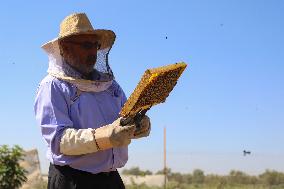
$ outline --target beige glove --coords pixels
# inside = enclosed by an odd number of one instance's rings
[[[97,151],[102,150],[108,149],[113,147],[117,147],[126,146],[131,142],[131,138],[133,138],[134,133],[135,129],[135,125],[120,126],[120,118],[119,118],[111,124],[95,129],[87,128],[89,129],[80,129],[78,130],[73,128],[69,128],[65,129],[61,138],[60,145],[60,153],[67,155],[79,155],[97,152]]]
[[[95,129],[94,132],[95,140],[99,149],[99,150],[103,150],[108,149],[114,147],[119,147],[126,146],[130,143],[132,138],[134,137],[135,125],[130,125],[120,126],[120,119],[122,118],[119,118],[116,120],[111,124]]]
[[[151,124],[150,119],[146,114],[142,119],[140,123],[140,129],[135,131],[134,136],[133,138],[136,139],[149,136],[151,129]]]

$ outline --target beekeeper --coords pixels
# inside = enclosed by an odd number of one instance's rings
[[[115,33],[110,30],[94,29],[85,13],[76,13],[68,16],[61,22],[59,36],[55,39],[41,46],[48,55],[49,59],[48,75],[41,81],[37,91],[34,108],[37,122],[41,128],[42,135],[47,145],[47,157],[50,162],[48,177],[48,188],[51,189],[115,189],[125,188],[117,169],[124,166],[128,159],[128,146],[131,142],[131,139],[145,137],[149,135],[150,131],[150,120],[146,115],[140,123],[141,127],[139,132],[135,131],[136,126],[131,124],[121,127],[119,113],[126,100],[126,97],[122,89],[116,81],[113,73],[108,61],[108,54],[115,40]]]

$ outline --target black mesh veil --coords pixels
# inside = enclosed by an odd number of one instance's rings
[[[70,66],[66,63],[61,55],[58,40],[55,40],[50,42],[44,46],[44,50],[47,52],[49,59],[49,64],[48,71],[49,73],[53,73],[55,75],[59,75],[73,78],[78,79],[82,79],[80,75]],[[108,57],[111,47],[107,47],[103,49],[99,49],[97,52],[97,58],[96,62],[94,66],[94,70],[100,77],[99,76],[99,81],[109,81],[114,79],[114,75],[111,68],[109,64]]]
[[[102,80],[110,80],[114,79],[114,76],[111,68],[109,64],[108,57],[111,47],[107,47],[109,48],[102,49],[97,51],[97,58],[95,66],[94,64],[94,69],[103,76]]]

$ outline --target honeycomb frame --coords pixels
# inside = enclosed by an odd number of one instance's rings
[[[177,82],[177,81],[187,66],[185,62],[177,63],[165,66],[149,69],[146,70],[143,75],[135,89],[126,102],[122,108],[120,112],[120,116],[125,117],[133,117],[139,112],[146,109],[150,108],[155,105],[161,103],[165,102],[166,98],[168,97],[170,93],[173,89]]]

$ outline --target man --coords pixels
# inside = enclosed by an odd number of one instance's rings
[[[61,22],[59,37],[43,45],[42,48],[47,52],[49,59],[48,75],[41,82],[38,89],[34,106],[36,119],[41,127],[42,135],[48,146],[47,157],[51,163],[49,168],[48,179],[48,189],[117,189],[124,188],[124,185],[117,171],[117,168],[123,167],[127,161],[128,157],[128,146],[133,138],[134,139],[148,136],[150,132],[150,121],[148,117],[144,116],[140,123],[141,130],[135,130],[136,126],[132,124],[121,127],[119,113],[127,98],[119,85],[115,80],[113,73],[108,62],[108,54],[115,40],[115,35],[113,31],[107,30],[94,30],[90,22],[84,13],[77,13],[68,16]]]

